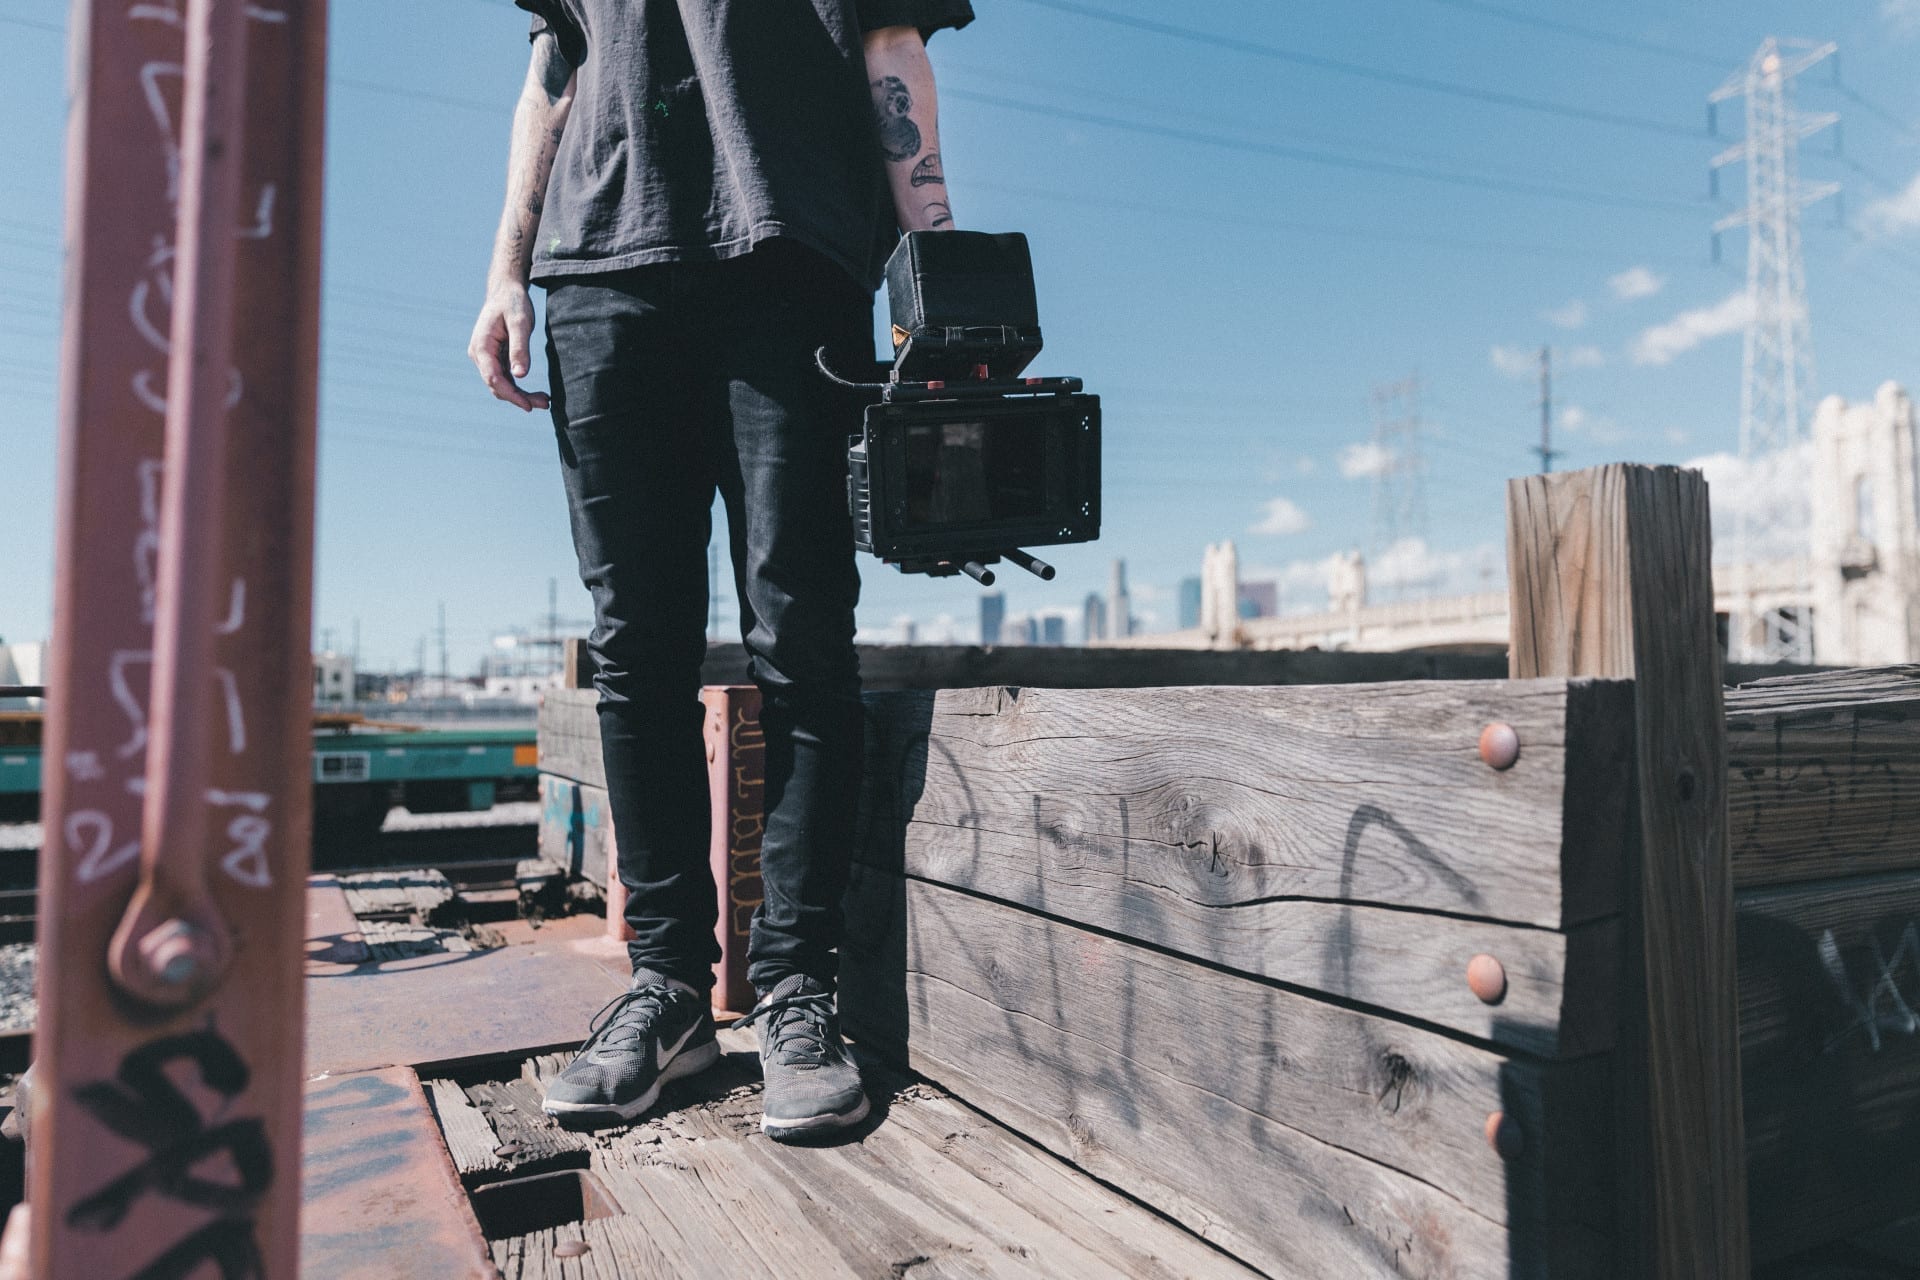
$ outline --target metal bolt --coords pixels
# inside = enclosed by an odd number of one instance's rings
[[[573,1258],[580,1257],[590,1252],[591,1247],[586,1241],[579,1239],[569,1239],[558,1244],[554,1250],[554,1257],[559,1258]]]
[[[163,983],[174,986],[183,986],[192,983],[200,972],[200,936],[194,926],[182,920],[174,919],[165,922],[146,935],[139,944],[140,954],[150,973]]]
[[[1514,1159],[1524,1150],[1524,1137],[1518,1123],[1502,1112],[1496,1111],[1487,1116],[1484,1131],[1489,1145],[1504,1159]]]
[[[1478,747],[1480,756],[1485,763],[1496,770],[1506,770],[1515,763],[1519,755],[1520,745],[1517,733],[1512,726],[1503,722],[1493,722],[1486,725],[1480,736]]]
[[[1467,984],[1474,995],[1485,1004],[1496,1005],[1502,1001],[1507,991],[1507,980],[1502,963],[1497,958],[1485,953],[1475,955],[1470,959],[1466,969]]]

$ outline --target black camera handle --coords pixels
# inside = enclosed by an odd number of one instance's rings
[[[971,379],[916,382],[897,380],[866,382],[849,379],[838,374],[828,363],[826,347],[816,350],[816,366],[829,381],[842,388],[876,396],[883,402],[891,403],[978,398],[1000,399],[1017,395],[1075,395],[1084,389],[1083,379],[1075,377],[1029,377],[996,379],[986,376],[987,365],[978,366],[980,376]]]

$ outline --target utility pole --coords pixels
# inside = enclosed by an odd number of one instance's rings
[[[1374,441],[1377,451],[1374,493],[1372,558],[1377,562],[1386,551],[1404,539],[1426,535],[1426,507],[1424,495],[1425,462],[1421,439],[1420,379],[1416,372],[1402,380],[1375,386],[1371,395],[1374,420]],[[1393,580],[1387,584],[1397,599],[1404,584]]]
[[[548,641],[557,648],[559,643],[557,605],[557,578],[549,578]]]
[[[1550,347],[1544,345],[1540,351],[1540,417],[1541,441],[1537,451],[1540,457],[1542,473],[1552,473],[1553,461],[1558,454],[1551,446],[1551,425],[1552,415]]]
[[[445,608],[444,600],[438,604],[438,624],[436,633],[439,652],[439,667],[441,696],[445,697],[448,686],[449,670]]]
[[[1793,105],[1794,78],[1837,53],[1837,45],[1767,38],[1746,65],[1709,97],[1710,113],[1723,101],[1745,97],[1746,138],[1712,158],[1710,170],[1716,188],[1719,169],[1737,163],[1746,164],[1747,206],[1713,225],[1715,260],[1721,233],[1740,226],[1748,229],[1747,289],[1749,308],[1743,356],[1740,445],[1744,473],[1757,490],[1760,471],[1794,465],[1788,455],[1808,439],[1804,402],[1814,380],[1813,351],[1800,228],[1801,209],[1840,191],[1835,183],[1803,184],[1798,175],[1800,141],[1839,123],[1836,113],[1802,114]],[[1740,503],[1732,557],[1735,596],[1729,640],[1732,658],[1761,662],[1811,662],[1810,580],[1794,595],[1799,604],[1762,613],[1756,607],[1751,582],[1755,528],[1810,528],[1809,504],[1805,486],[1769,486],[1788,493],[1773,509],[1755,513],[1753,501]]]

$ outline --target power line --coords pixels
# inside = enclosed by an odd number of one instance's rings
[[[942,95],[1028,113],[1249,153],[1479,189],[1541,196],[1612,207],[1698,214],[1699,204],[1658,197],[1642,197],[1542,183],[1529,183],[1315,151],[1283,144],[1237,139],[1217,134],[1148,123],[951,88]],[[1030,3],[1051,3],[1055,0],[1026,0]]]
[[[1727,59],[1688,49],[1508,9],[1478,0],[1427,0],[1462,10],[1480,13],[1507,21],[1592,41],[1720,69],[1725,66]]]
[[[0,15],[0,24],[21,27],[61,35],[66,35],[66,29],[63,25],[47,23],[28,19]]]
[[[1367,80],[1561,117],[1685,138],[1700,138],[1701,131],[1649,118],[1596,110],[1468,85],[1382,69],[1202,30],[1122,14],[1068,0],[1024,0],[1024,3],[1135,30]]]

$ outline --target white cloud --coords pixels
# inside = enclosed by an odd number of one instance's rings
[[[1605,354],[1598,346],[1584,345],[1565,351],[1556,351],[1554,356],[1557,368],[1573,370],[1603,367],[1607,363]]]
[[[1496,345],[1491,350],[1490,357],[1493,367],[1503,375],[1515,378],[1526,377],[1538,372],[1538,351],[1526,348]]]
[[[1432,549],[1423,538],[1413,537],[1397,540],[1366,565],[1370,600],[1390,600],[1398,596],[1445,596],[1496,590],[1504,584],[1504,547],[1491,543],[1454,551]]]
[[[1690,438],[1690,433],[1682,428],[1676,426],[1665,429],[1664,437],[1669,444],[1676,446],[1686,445]]]
[[[1263,518],[1247,530],[1251,534],[1274,536],[1285,536],[1303,532],[1312,526],[1311,517],[1289,498],[1277,497],[1267,501]]]
[[[1709,487],[1715,562],[1730,562],[1742,512],[1746,514],[1751,558],[1761,561],[1807,555],[1809,551],[1810,521],[1808,476],[1812,465],[1812,444],[1806,441],[1750,462],[1726,452],[1699,457],[1681,465],[1703,472]]]
[[[1598,444],[1607,445],[1618,443],[1628,438],[1629,433],[1610,417],[1593,414],[1577,404],[1566,404],[1559,410],[1559,425],[1568,434],[1582,436]]]
[[[1920,30],[1920,0],[1881,0],[1879,8],[1880,16],[1890,25],[1903,33],[1911,33],[1916,30]]]
[[[1637,265],[1609,278],[1608,284],[1615,297],[1625,302],[1654,296],[1663,291],[1666,279],[1644,266]]]
[[[1668,322],[1644,330],[1631,346],[1631,358],[1636,365],[1663,366],[1706,341],[1738,331],[1746,325],[1751,314],[1751,301],[1746,291],[1739,291],[1710,306],[1681,312]]]
[[[1339,455],[1338,464],[1342,476],[1348,479],[1370,478],[1383,474],[1391,468],[1395,460],[1393,452],[1386,447],[1374,442],[1363,442],[1346,446]]]
[[[1560,307],[1545,311],[1542,316],[1547,322],[1559,328],[1573,330],[1583,327],[1587,322],[1589,314],[1587,304],[1582,300],[1576,298]]]
[[[1301,455],[1295,462],[1294,467],[1297,474],[1304,475],[1314,474],[1317,469],[1317,463],[1311,456]]]
[[[1377,603],[1429,595],[1446,596],[1498,590],[1505,584],[1504,546],[1491,542],[1457,550],[1434,550],[1420,537],[1400,540],[1366,564],[1370,601]],[[1314,613],[1327,609],[1329,579],[1342,557],[1336,555],[1318,559],[1293,561],[1277,568],[1246,565],[1241,569],[1242,582],[1274,580],[1278,585],[1284,614]]]
[[[1869,234],[1880,236],[1898,235],[1920,228],[1920,174],[1898,193],[1875,200],[1866,207],[1861,218],[1862,225]],[[1920,0],[1915,0],[1916,8],[1920,8]]]

